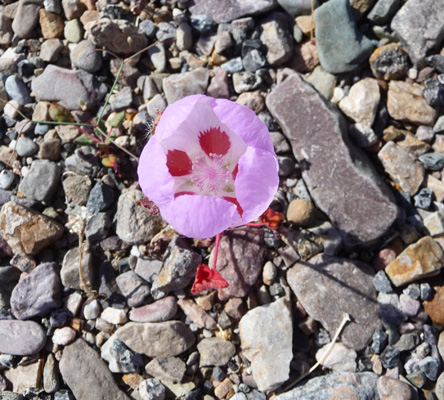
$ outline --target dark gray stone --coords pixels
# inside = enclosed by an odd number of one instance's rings
[[[439,81],[432,79],[428,79],[424,84],[423,95],[429,105],[433,107],[439,107],[444,105],[444,86]]]
[[[301,168],[303,178],[316,205],[327,214],[344,239],[344,243],[348,246],[371,243],[386,233],[398,218],[399,211],[393,200],[393,196],[367,157],[362,151],[350,144],[347,138],[347,128],[345,120],[333,105],[325,100],[312,86],[304,82],[297,74],[288,77],[267,96],[266,103],[269,110],[280,125],[284,133],[291,143],[295,157]]]
[[[375,354],[380,354],[388,344],[388,336],[385,332],[380,329],[376,329],[376,330],[373,335],[373,341],[371,347],[371,351]]]
[[[5,266],[0,268],[0,309],[5,308],[10,308],[10,299],[12,292],[18,281],[20,277],[20,270],[12,266]]]
[[[415,207],[416,207],[427,210],[430,208],[433,202],[433,195],[434,195],[432,190],[428,188],[422,188],[417,195],[414,196],[414,203]]]
[[[406,49],[412,61],[416,66],[421,67],[425,64],[424,59],[429,52],[434,49],[439,49],[442,44],[444,37],[444,9],[441,0],[408,0],[396,14],[391,22],[391,27],[395,35],[399,40],[403,48]]]
[[[83,40],[71,51],[70,55],[71,61],[76,67],[84,70],[91,73],[97,72],[102,66],[102,55],[100,51],[94,51],[96,47],[91,41],[87,40]]]
[[[382,326],[378,313],[378,306],[376,300],[376,292],[373,286],[373,275],[370,267],[362,262],[319,254],[305,262],[299,262],[287,272],[287,280],[291,288],[306,311],[313,319],[320,321],[333,338],[345,312],[351,316],[352,322],[348,323],[340,336],[342,342],[347,346],[356,350],[364,348],[371,339],[374,331]]]
[[[221,65],[221,68],[229,73],[235,73],[240,72],[244,69],[243,62],[241,57],[236,57],[226,62]]]
[[[418,157],[418,160],[423,164],[425,168],[434,171],[439,171],[443,169],[444,165],[444,155],[440,153],[427,153]]]
[[[6,79],[5,84],[5,89],[10,98],[17,101],[20,105],[24,105],[32,102],[32,99],[30,95],[30,91],[26,84],[16,75],[11,75]]]
[[[380,355],[380,360],[384,368],[393,368],[397,366],[398,366],[400,359],[400,351],[398,348],[388,345],[383,351]]]
[[[98,181],[91,190],[89,194],[88,200],[86,205],[89,211],[94,214],[99,212],[104,211],[110,207],[113,203],[115,198],[115,194],[113,189],[102,181]]]
[[[328,72],[335,74],[353,71],[369,56],[373,49],[373,43],[358,30],[352,15],[352,10],[348,0],[331,0],[316,9],[314,13],[316,44],[319,54],[321,66]]]
[[[21,182],[19,186],[19,191],[23,193],[27,198],[35,200],[48,202],[56,191],[58,185],[61,171],[59,166],[54,162],[47,160],[34,160],[31,165],[30,171],[28,173]]]
[[[383,270],[376,272],[373,281],[375,288],[378,292],[389,293],[393,292],[393,289],[389,280],[386,274]]]
[[[125,297],[129,306],[132,307],[137,307],[144,303],[150,294],[150,289],[147,283],[134,272],[132,271],[128,271],[116,277],[116,283],[119,288],[121,292]]]
[[[402,0],[378,0],[368,15],[367,18],[376,24],[380,25],[384,25],[389,22],[392,17],[398,10],[402,4]]]
[[[311,13],[312,2],[309,0],[277,0],[278,4],[293,18],[301,15],[310,15]],[[319,0],[313,0],[313,8],[317,8],[319,4]]]
[[[45,263],[38,266],[28,274],[22,278],[13,291],[11,297],[11,308],[15,317],[19,319],[26,319],[44,315],[61,306],[61,292],[62,288],[59,275],[59,268],[56,263]]]

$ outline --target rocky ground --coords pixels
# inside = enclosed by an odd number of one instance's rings
[[[141,0],[135,3],[100,0],[3,0],[0,10],[0,138],[0,399],[161,400],[165,398],[259,400],[270,398],[307,400],[322,399],[444,399],[444,332],[444,284],[439,272],[444,263],[444,114],[444,4],[442,0],[314,0],[314,18],[309,0]],[[279,162],[280,187],[271,208],[286,215],[277,234],[265,227],[243,227],[223,233],[216,266],[230,287],[193,296],[190,291],[198,264],[207,262],[213,248],[213,240],[194,240],[178,236],[166,223],[141,205],[142,194],[136,180],[137,159],[157,116],[167,105],[187,95],[200,93],[230,99],[253,109],[270,130]],[[101,114],[103,130],[111,132],[112,144],[90,126]],[[328,356],[324,357],[346,314],[350,317]],[[318,359],[323,365],[299,382]],[[122,66],[122,59],[150,46]],[[104,103],[122,69],[108,106]]]

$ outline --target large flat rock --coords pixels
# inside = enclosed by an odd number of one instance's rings
[[[366,155],[348,141],[346,123],[344,118],[333,104],[325,100],[313,87],[302,80],[298,74],[289,76],[270,93],[266,100],[267,107],[279,124],[292,145],[293,152],[302,169],[302,176],[316,205],[327,214],[341,234],[347,246],[363,245],[371,243],[386,233],[398,218],[399,210],[394,202],[393,195],[377,173]]]

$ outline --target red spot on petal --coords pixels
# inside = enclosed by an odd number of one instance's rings
[[[232,177],[234,181],[235,180],[237,176],[239,167],[238,168],[238,164],[237,163],[232,173]]]
[[[199,138],[199,142],[201,147],[206,154],[210,157],[210,154],[223,156],[227,153],[231,146],[229,138],[226,132],[223,131],[222,132],[219,127],[216,128],[211,128],[203,132],[200,132]]]
[[[271,208],[269,208],[261,215],[260,220],[260,222],[268,227],[273,230],[277,230],[278,227],[280,223],[283,219],[284,218],[284,214],[271,210]]]
[[[226,280],[221,276],[219,272],[214,269],[210,269],[208,265],[204,264],[200,264],[198,267],[195,280],[192,287],[191,292],[192,294],[196,295],[202,292],[209,289],[218,289],[225,288],[229,286]]]
[[[237,199],[233,197],[228,197],[226,196],[222,198],[229,202],[235,204],[237,208],[237,210],[241,217],[242,217],[243,213],[243,210]]]
[[[167,166],[169,171],[172,176],[182,176],[190,174],[192,170],[192,163],[188,155],[184,151],[178,150],[169,150],[167,154]]]
[[[146,197],[143,198],[139,200],[139,201],[143,207],[145,207],[150,215],[156,215],[160,213],[160,211],[158,207],[156,206],[154,202],[150,200]]]
[[[174,194],[174,198],[176,198],[182,195],[195,195],[196,193],[189,191],[181,191],[183,192],[178,192]]]

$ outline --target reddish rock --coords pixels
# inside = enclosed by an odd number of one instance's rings
[[[434,324],[438,326],[441,330],[444,326],[444,285],[433,286],[435,293],[432,299],[428,301],[424,301],[423,305],[426,312],[429,316]]]

